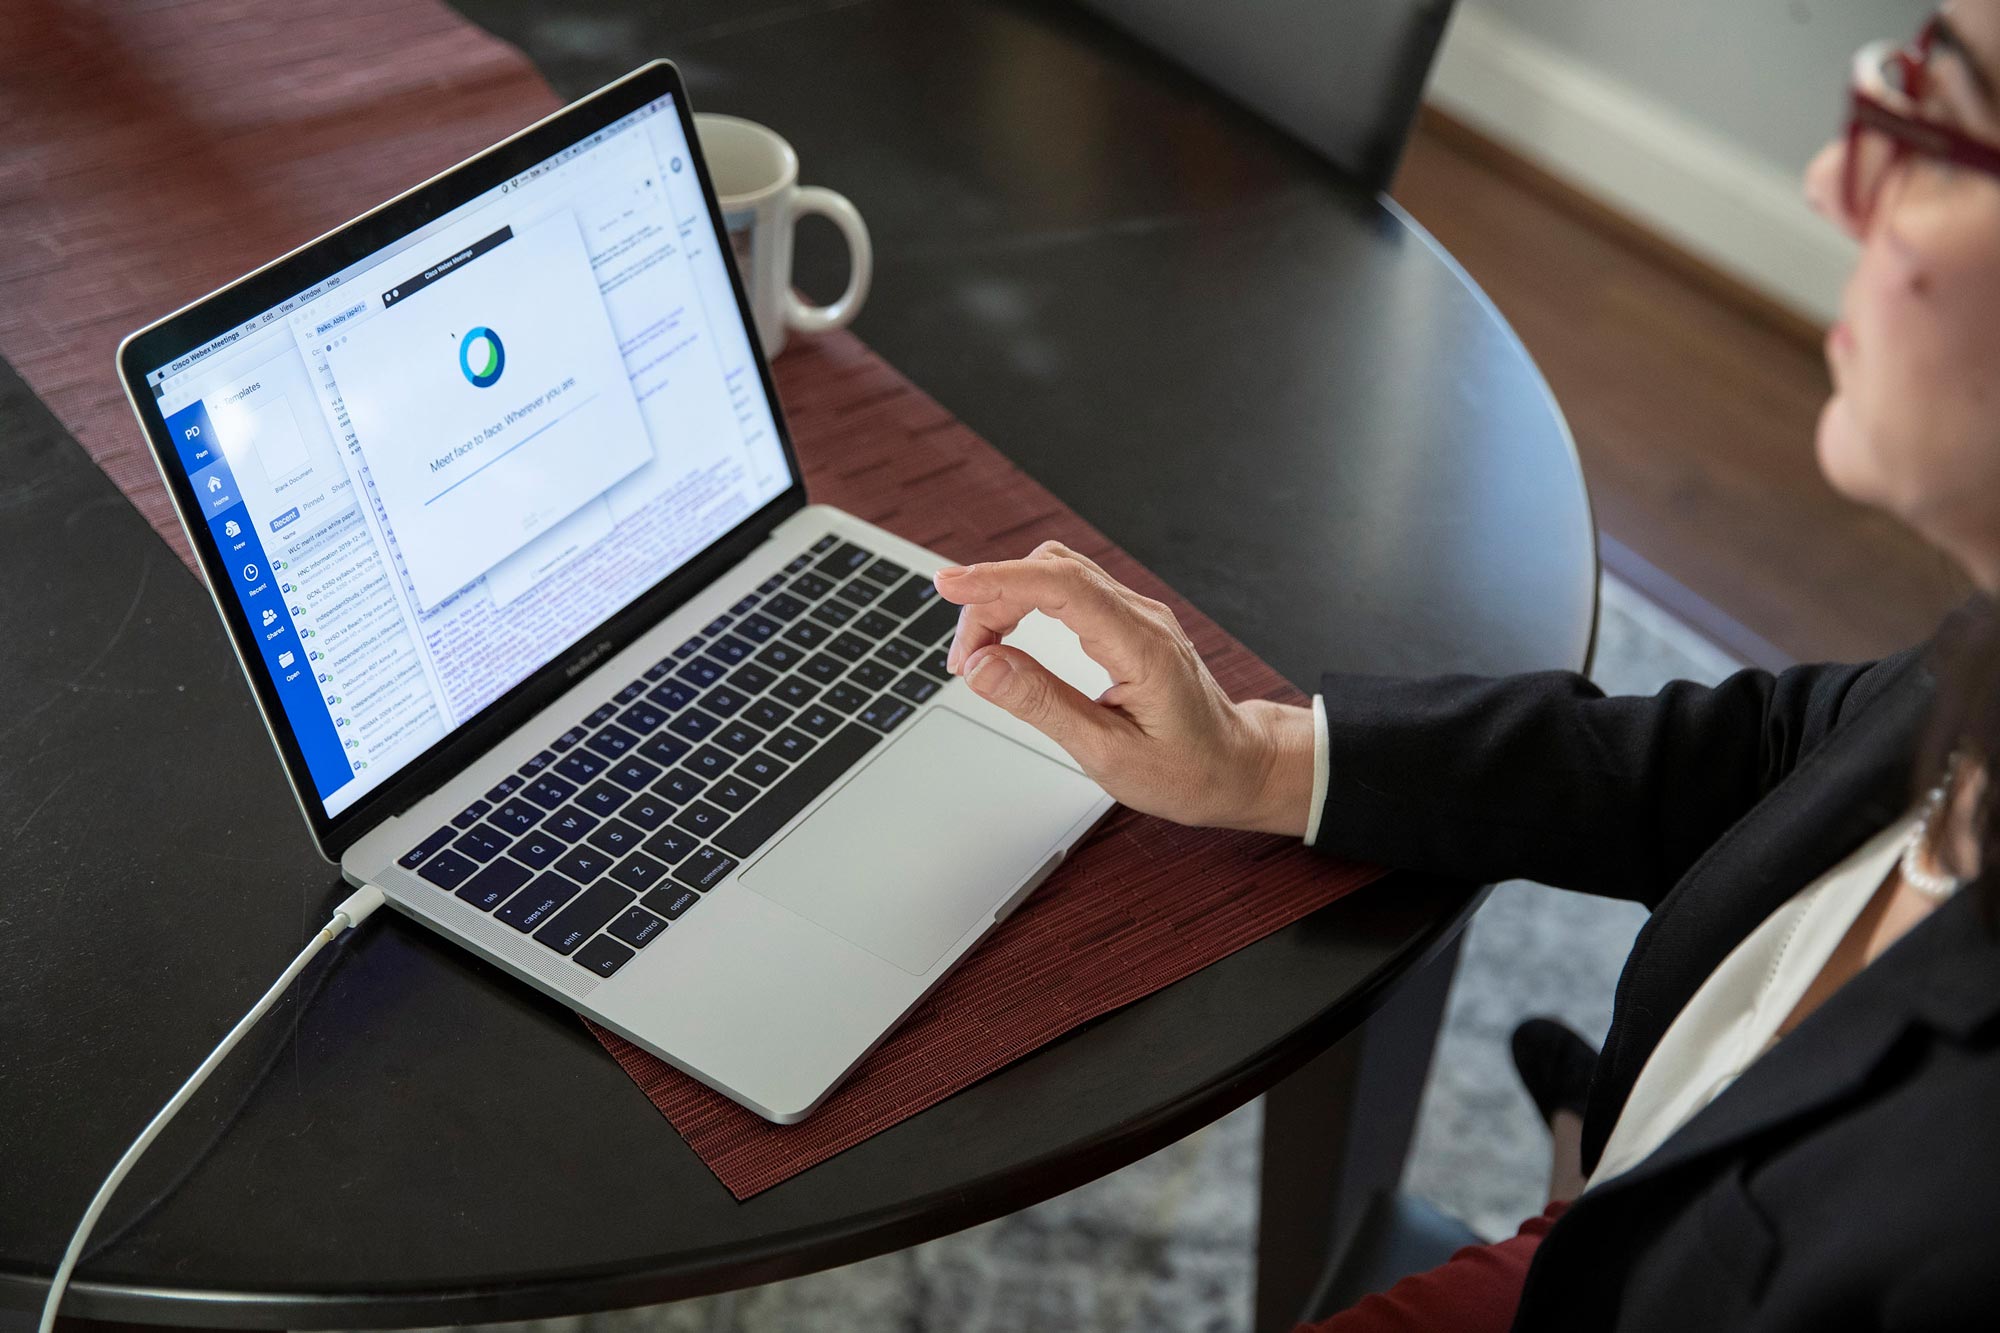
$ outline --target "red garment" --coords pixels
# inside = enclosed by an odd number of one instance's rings
[[[1431,1333],[1448,1329],[1455,1333],[1507,1333],[1515,1317],[1531,1260],[1543,1236],[1567,1207],[1567,1202],[1555,1202],[1541,1214],[1525,1221],[1513,1237],[1493,1243],[1463,1247],[1437,1268],[1401,1279],[1385,1293],[1371,1294],[1346,1311],[1317,1324],[1300,1326],[1298,1333]]]

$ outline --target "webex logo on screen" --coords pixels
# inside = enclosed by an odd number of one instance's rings
[[[489,387],[498,381],[504,368],[505,358],[504,347],[499,337],[489,326],[475,326],[462,339],[459,351],[460,368],[468,382],[479,388]]]

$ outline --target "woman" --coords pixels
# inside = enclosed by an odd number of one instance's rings
[[[1911,49],[1872,48],[1856,61],[1855,124],[1809,170],[1810,197],[1864,246],[1827,349],[1836,390],[1818,425],[1817,458],[1836,488],[1898,516],[1967,569],[1981,591],[1928,645],[1878,663],[1742,672],[1710,690],[1679,682],[1652,698],[1607,698],[1573,673],[1415,681],[1328,676],[1311,709],[1226,699],[1168,613],[1065,548],[939,574],[940,593],[965,608],[948,660],[976,691],[1057,739],[1114,797],[1177,821],[1297,834],[1339,856],[1487,881],[1516,877],[1644,902],[1653,914],[1630,954],[1582,1120],[1583,1193],[1495,1246],[1476,1247],[1327,1323],[1327,1329],[2000,1327],[2000,912],[2000,830],[1986,780],[2000,744],[2000,0],[1956,0]],[[1117,683],[1097,701],[1081,696],[1000,638],[1032,607],[1063,618]]]

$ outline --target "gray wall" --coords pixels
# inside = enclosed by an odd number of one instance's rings
[[[1835,133],[1843,117],[1846,72],[1855,51],[1870,40],[1912,37],[1935,7],[1935,0],[1460,0],[1465,7],[1482,10],[1544,44],[1671,107],[1771,164],[1789,170],[1799,168]]]

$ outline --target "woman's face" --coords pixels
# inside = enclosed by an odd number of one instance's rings
[[[1866,220],[1850,215],[1841,198],[1842,142],[1824,149],[1807,173],[1807,190],[1816,207],[1862,241],[1862,256],[1844,292],[1842,316],[1826,339],[1834,392],[1820,418],[1816,450],[1822,470],[1836,488],[1855,499],[1892,512],[1958,561],[1984,589],[2000,591],[2000,177],[1913,156],[1890,171]],[[2000,145],[2000,0],[1957,0],[1943,9],[1951,34],[1936,44],[1927,71],[1923,115]]]

